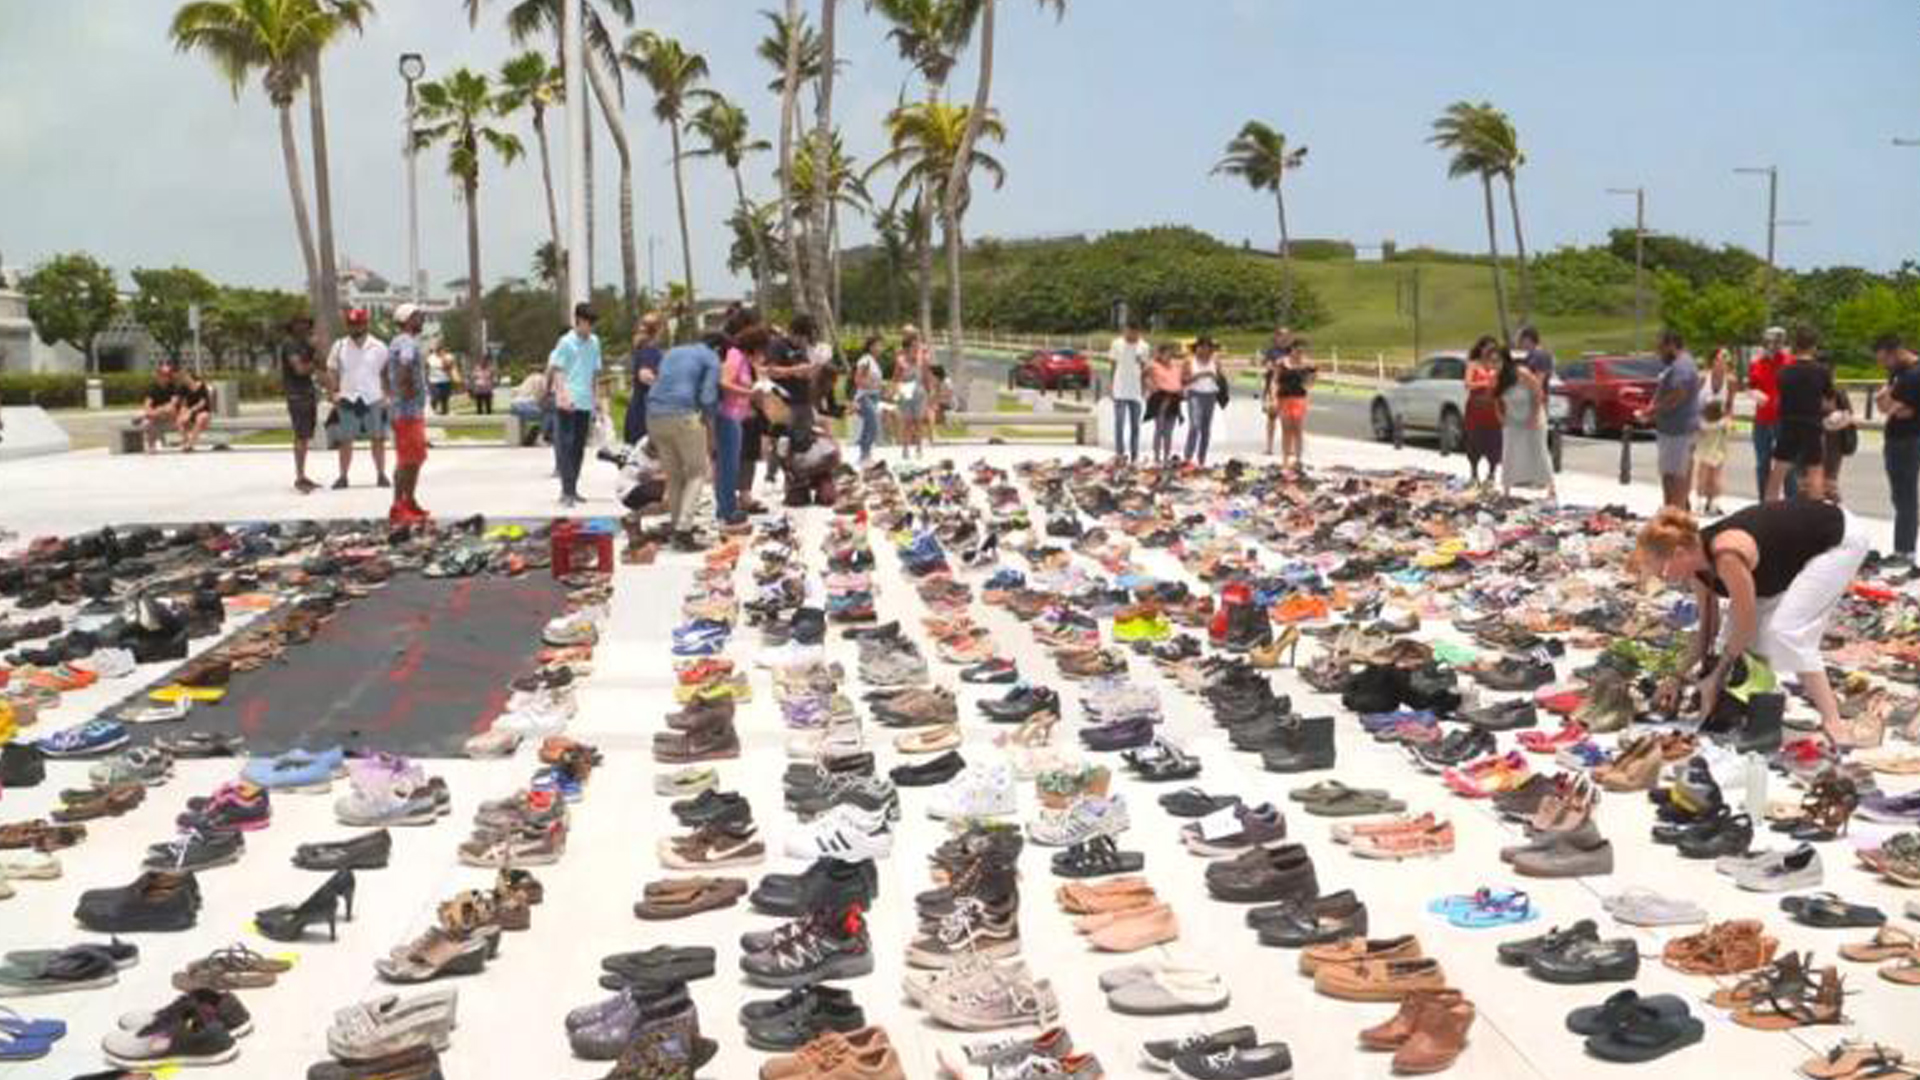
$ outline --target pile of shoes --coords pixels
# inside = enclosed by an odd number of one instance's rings
[[[715,951],[704,947],[661,946],[603,957],[600,986],[612,992],[611,996],[568,1012],[564,1024],[573,1054],[590,1061],[617,1061],[610,1077],[692,1075],[717,1053],[718,1043],[702,1035],[697,1007],[688,992],[688,984],[715,974]],[[632,1071],[643,1063],[660,1071]]]
[[[498,955],[504,932],[529,930],[531,923],[531,908],[544,900],[544,887],[527,872],[502,870],[489,890],[467,890],[437,905],[435,923],[409,942],[374,962],[376,973],[385,981],[402,984],[420,983],[451,976],[476,974],[484,970],[487,962]]]
[[[1017,861],[1023,843],[1019,831],[974,823],[942,843],[931,856],[936,886],[915,897],[922,930],[909,951],[909,961],[927,970],[909,971],[903,984],[907,998],[944,1026],[973,1031],[1051,1024],[1059,1009],[1051,983],[1035,975],[1017,956],[1020,949],[1017,922]]]

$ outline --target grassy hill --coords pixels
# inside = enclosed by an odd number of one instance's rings
[[[1428,260],[1409,252],[1391,263],[1335,257],[1294,258],[1294,273],[1312,289],[1329,318],[1308,332],[1315,354],[1368,357],[1381,352],[1390,359],[1407,360],[1414,352],[1414,327],[1411,311],[1411,281],[1418,272],[1421,350],[1465,349],[1478,335],[1495,331],[1495,306],[1491,276],[1485,264],[1445,253]],[[983,238],[969,247],[963,272],[973,296],[1016,280],[1038,260],[1090,242],[1073,235],[1056,239],[1005,241]],[[1563,355],[1629,349],[1634,337],[1631,315],[1539,316],[1536,320],[1551,349]],[[873,281],[895,290],[899,312],[910,312],[912,288],[903,277],[883,274],[874,250],[868,247],[845,254],[850,322],[889,322],[883,317],[865,317]],[[1186,335],[1206,329],[1237,353],[1264,342],[1270,332],[1259,327],[1185,326],[1166,326],[1167,333]],[[1277,258],[1271,253],[1221,247],[1218,252],[1232,264],[1243,262],[1249,278],[1273,275]],[[1510,263],[1507,269],[1510,318],[1518,325],[1517,283]],[[936,325],[943,321],[944,273],[937,270]],[[1647,335],[1652,336],[1658,323],[1649,311]],[[974,318],[984,318],[976,304]]]

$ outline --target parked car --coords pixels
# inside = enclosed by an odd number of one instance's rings
[[[1599,437],[1617,433],[1624,429],[1642,429],[1648,426],[1635,421],[1634,414],[1652,402],[1662,365],[1657,356],[1589,356],[1561,364],[1556,373],[1558,378],[1551,392],[1565,400],[1565,407],[1561,414],[1561,427],[1587,437]]]
[[[1405,433],[1430,432],[1438,437],[1444,450],[1455,451],[1464,447],[1465,376],[1468,362],[1464,353],[1439,353],[1428,357],[1377,394],[1370,405],[1370,423],[1374,439],[1385,442],[1392,440],[1396,423]]]
[[[1084,388],[1092,385],[1092,367],[1086,356],[1076,349],[1065,348],[1050,350],[1037,350],[1026,357],[1015,370],[1014,377],[1016,385],[1048,390]]]

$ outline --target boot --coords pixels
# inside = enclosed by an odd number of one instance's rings
[[[1412,1038],[1424,1014],[1435,1009],[1446,1009],[1464,1002],[1463,996],[1457,989],[1414,991],[1402,1000],[1399,1012],[1387,1021],[1361,1031],[1359,1037],[1361,1043],[1366,1049],[1381,1050],[1395,1050],[1407,1044]]]
[[[1476,1011],[1471,1003],[1462,999],[1449,1004],[1443,1004],[1436,1000],[1420,1012],[1415,1020],[1410,1038],[1394,1052],[1392,1064],[1396,1073],[1428,1073],[1441,1071],[1451,1066],[1465,1048],[1468,1030],[1475,1019]]]
[[[1268,771],[1279,773],[1292,773],[1331,768],[1335,765],[1336,757],[1333,717],[1327,716],[1301,717],[1293,729],[1291,739],[1280,745],[1267,748],[1262,754],[1262,767]]]
[[[1786,702],[1784,694],[1776,692],[1752,694],[1748,702],[1748,715],[1746,723],[1734,734],[1733,746],[1740,753],[1773,754],[1781,748],[1783,740],[1782,721]]]

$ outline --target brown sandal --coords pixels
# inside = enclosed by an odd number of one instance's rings
[[[1878,962],[1895,959],[1914,953],[1920,942],[1914,935],[1897,927],[1881,926],[1869,942],[1851,943],[1840,946],[1838,952],[1846,960],[1857,962]]]
[[[110,787],[72,793],[75,797],[67,801],[66,805],[53,811],[52,816],[57,822],[72,823],[119,816],[132,810],[143,802],[146,789],[144,784],[134,782]]]
[[[1808,979],[1768,981],[1759,995],[1737,1009],[1732,1017],[1737,1024],[1757,1030],[1780,1031],[1809,1026],[1843,1024],[1844,980],[1835,968],[1819,969],[1817,986]]]
[[[645,888],[643,899],[633,906],[636,917],[648,920],[662,920],[680,918],[703,912],[731,906],[747,893],[747,884],[744,879],[724,877],[694,877],[649,883]]]
[[[1756,920],[1730,920],[1668,943],[1663,951],[1663,959],[1670,967],[1688,974],[1709,975],[1735,975],[1763,967],[1772,961],[1779,944],[1777,939],[1765,935],[1763,924]]]

